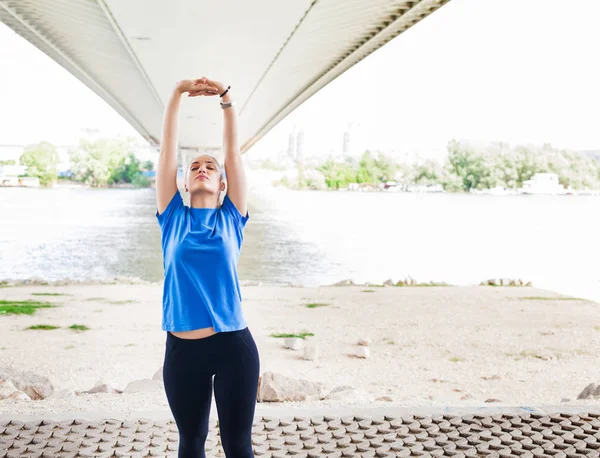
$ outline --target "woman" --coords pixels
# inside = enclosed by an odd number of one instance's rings
[[[171,94],[165,111],[156,186],[157,196],[157,218],[161,229],[164,270],[163,309],[162,329],[167,331],[163,376],[167,398],[179,431],[179,457],[205,457],[204,445],[207,438],[214,377],[214,390],[222,445],[227,458],[253,457],[251,437],[260,366],[258,349],[243,317],[237,267],[245,225],[249,217],[247,212],[245,175],[237,135],[237,120],[230,89],[215,81],[202,78],[178,82]],[[184,190],[190,193],[190,207],[185,206],[177,187],[177,122],[180,100],[186,92],[189,97],[220,96],[224,117],[224,172],[214,157],[207,155],[196,156],[186,168]]]

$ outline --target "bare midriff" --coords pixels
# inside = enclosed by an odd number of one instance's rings
[[[217,333],[212,326],[207,328],[203,328],[190,331],[178,332],[171,332],[171,334],[179,338],[186,339],[200,339],[208,337]]]

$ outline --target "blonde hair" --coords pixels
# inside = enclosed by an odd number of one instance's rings
[[[228,183],[227,182],[225,170],[214,156],[207,154],[202,154],[197,156],[189,161],[184,172],[184,184],[187,185],[187,182],[191,165],[199,157],[203,156],[211,158],[215,164],[220,174],[221,181],[225,184],[225,188],[223,191],[219,190],[218,205],[221,206],[227,192],[227,187]]]

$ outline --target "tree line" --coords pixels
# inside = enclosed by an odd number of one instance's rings
[[[134,140],[127,138],[105,138],[92,141],[86,140],[81,140],[78,146],[73,148],[68,152],[70,165],[68,176],[63,178],[94,187],[102,187],[117,184],[130,184],[141,187],[150,185],[148,179],[143,173],[154,170],[154,164],[150,161],[141,162],[134,154]],[[48,186],[56,182],[59,178],[58,168],[60,161],[56,146],[48,142],[43,141],[26,147],[19,159],[20,165],[26,166],[26,173],[22,176],[37,177],[42,186]],[[9,165],[12,161],[3,161],[1,165]]]
[[[548,144],[541,146],[522,146],[510,147],[505,143],[494,143],[478,148],[452,139],[447,145],[448,154],[443,162],[432,160],[419,161],[415,163],[400,163],[382,153],[365,152],[359,160],[348,158],[342,161],[330,159],[315,169],[321,173],[328,188],[336,189],[345,188],[351,183],[376,185],[388,181],[396,181],[403,185],[415,184],[424,185],[441,184],[447,192],[465,192],[502,187],[509,189],[518,189],[536,173],[554,173],[558,175],[559,182],[567,188],[576,189],[600,189],[600,161],[591,156],[578,152],[554,148]]]

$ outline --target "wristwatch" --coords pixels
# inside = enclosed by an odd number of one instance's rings
[[[220,102],[221,108],[224,109],[229,108],[235,106],[235,101],[231,101],[229,102]]]

